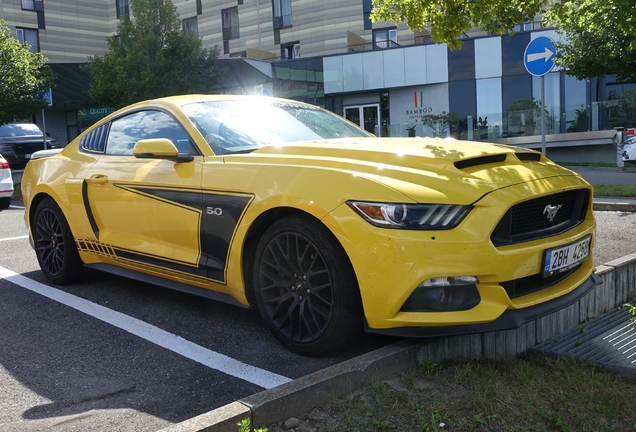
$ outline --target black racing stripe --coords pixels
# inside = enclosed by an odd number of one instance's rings
[[[199,228],[201,249],[201,255],[198,265],[198,269],[172,262],[128,251],[117,252],[117,254],[129,259],[201,276],[206,276],[211,279],[225,284],[226,278],[225,273],[230,246],[239,222],[247,206],[253,200],[253,195],[229,195],[213,192],[194,190],[163,188],[157,188],[142,186],[116,185],[131,191],[140,193],[202,211],[201,224]]]
[[[201,194],[202,196],[202,190],[161,188],[156,188],[141,186],[132,186],[116,184],[114,186],[122,188],[133,192],[137,191],[147,195],[155,196],[164,200],[180,204],[187,207],[190,207],[197,210],[201,210],[202,202]]]
[[[225,272],[230,246],[239,222],[247,206],[253,198],[252,196],[235,196],[207,193],[203,193],[203,202],[202,242],[204,255],[208,258],[205,264],[208,269],[210,278],[225,282]]]
[[[195,267],[190,266],[166,260],[160,257],[151,256],[128,250],[113,247],[113,250],[117,258],[125,259],[166,269],[172,270],[205,278],[208,278],[208,270],[204,267],[199,265]]]
[[[99,229],[95,220],[93,213],[91,209],[89,200],[88,195],[88,184],[85,179],[82,184],[82,195],[83,203],[85,208],[86,214],[96,239],[99,239]]]

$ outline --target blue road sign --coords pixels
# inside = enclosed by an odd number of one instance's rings
[[[554,45],[554,41],[548,37],[542,36],[530,41],[525,50],[524,55],[524,65],[529,73],[535,76],[543,76],[550,72],[554,66],[554,59],[557,51]]]
[[[43,97],[48,103],[49,106],[53,105],[52,104],[52,89],[50,88],[44,93]]]

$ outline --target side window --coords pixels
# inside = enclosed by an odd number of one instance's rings
[[[134,113],[117,119],[112,122],[106,144],[106,154],[113,155],[132,155],[133,148],[137,141],[144,139],[159,138],[165,138],[170,139],[180,152],[188,153],[190,149],[189,138],[188,134],[178,122],[165,112],[149,110]]]

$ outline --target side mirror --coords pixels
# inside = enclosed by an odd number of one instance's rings
[[[193,156],[186,153],[180,153],[171,140],[164,138],[155,138],[137,141],[133,148],[133,155],[138,158],[153,158],[171,160],[177,162],[188,162],[194,160]]]

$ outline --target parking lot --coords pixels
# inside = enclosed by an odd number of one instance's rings
[[[282,383],[311,373],[394,341],[388,338],[367,337],[359,345],[340,355],[317,359],[294,355],[278,344],[265,328],[256,312],[97,272],[88,273],[82,282],[73,286],[57,287],[48,285],[41,274],[23,223],[23,209],[17,204],[0,213],[0,419],[0,429],[4,431],[68,430],[121,431],[154,431]],[[599,229],[594,261],[600,264],[633,252],[636,217],[632,213],[596,212]]]
[[[18,205],[0,213],[0,398],[0,431],[66,430],[121,431],[153,431],[348,359],[393,340],[370,336],[348,352],[325,358],[307,358],[290,353],[271,336],[256,311],[247,310],[98,272],[88,273],[82,282],[73,286],[55,287],[48,285],[40,271],[22,220],[24,212]]]

